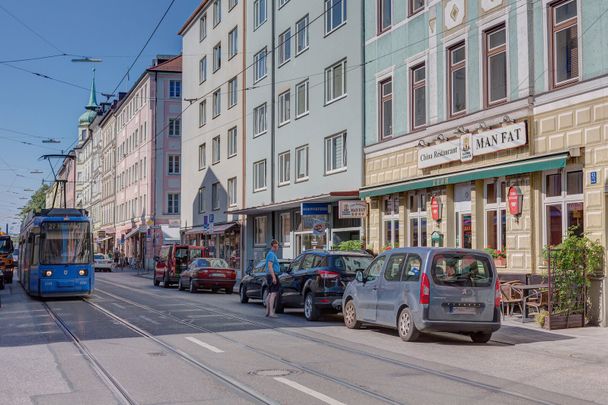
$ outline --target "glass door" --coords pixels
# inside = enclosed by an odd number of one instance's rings
[[[456,247],[471,249],[472,247],[472,216],[470,212],[456,212]]]

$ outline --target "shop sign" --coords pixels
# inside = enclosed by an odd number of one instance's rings
[[[432,219],[436,221],[440,221],[442,218],[442,207],[443,205],[440,198],[435,196],[431,198],[431,207]]]
[[[461,136],[460,141],[461,155],[460,159],[464,162],[467,161],[471,161],[473,158],[472,139],[472,134],[468,133]]]
[[[105,238],[106,236],[106,232],[103,230],[99,230],[98,233],[98,238],[101,239]]]
[[[451,162],[461,160],[461,153],[460,140],[452,140],[424,148],[419,150],[418,159],[418,168],[425,168],[445,164]]]
[[[473,155],[477,156],[495,152],[502,150],[514,148],[525,145],[526,143],[526,126],[524,122],[523,122],[482,132],[473,136]]]
[[[338,202],[339,215],[337,216],[341,219],[360,218],[364,218],[367,216],[368,208],[367,202],[358,200],[344,200]]]
[[[523,198],[523,194],[518,186],[510,186],[508,193],[508,202],[509,210],[510,214],[514,216],[518,216],[522,214]]]
[[[329,215],[328,205],[327,203],[301,203],[301,216],[310,215]]]

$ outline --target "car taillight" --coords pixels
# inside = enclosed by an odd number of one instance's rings
[[[200,270],[196,272],[197,276],[200,277],[204,277],[208,275],[208,270]]]
[[[429,304],[430,302],[430,282],[426,273],[423,273],[422,276],[420,288],[420,304]]]
[[[234,279],[236,279],[236,272],[234,271],[230,271],[229,274],[229,278]]]
[[[500,307],[501,303],[501,297],[500,282],[498,278],[496,279],[495,288],[495,307]]]
[[[319,271],[318,274],[321,279],[335,279],[339,278],[340,274],[335,272],[329,271]]]

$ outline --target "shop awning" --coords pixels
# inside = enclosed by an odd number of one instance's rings
[[[533,158],[511,163],[478,168],[442,175],[431,176],[403,182],[361,189],[360,194],[360,198],[373,197],[414,190],[460,183],[488,178],[515,175],[520,174],[555,169],[564,168],[569,155],[566,152],[561,154]]]
[[[357,191],[336,191],[325,194],[321,194],[313,196],[270,204],[251,207],[226,211],[226,213],[236,215],[257,215],[281,210],[285,210],[300,207],[300,203],[311,202],[328,203],[328,204],[336,202],[340,200],[355,199],[359,198]]]
[[[97,240],[97,243],[99,243],[107,241],[114,238],[114,236],[108,236],[110,237],[105,237]]]
[[[139,233],[141,233],[145,232],[145,228],[143,227],[138,227],[129,232],[125,237],[125,239],[127,239]]]
[[[178,228],[173,228],[168,225],[161,225],[161,229],[163,236],[163,243],[170,242],[181,242],[180,229]]]
[[[234,227],[238,225],[236,222],[230,222],[232,223],[228,223],[219,225],[214,225],[213,232],[210,233],[214,235],[223,234],[234,228]]]
[[[185,235],[191,235],[202,234],[204,231],[202,224],[201,226],[195,226],[185,232]]]

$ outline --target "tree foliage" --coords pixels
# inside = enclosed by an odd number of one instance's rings
[[[26,217],[30,212],[38,212],[42,209],[46,208],[46,193],[50,187],[44,183],[31,197],[30,199],[20,212],[20,215],[22,219]]]

